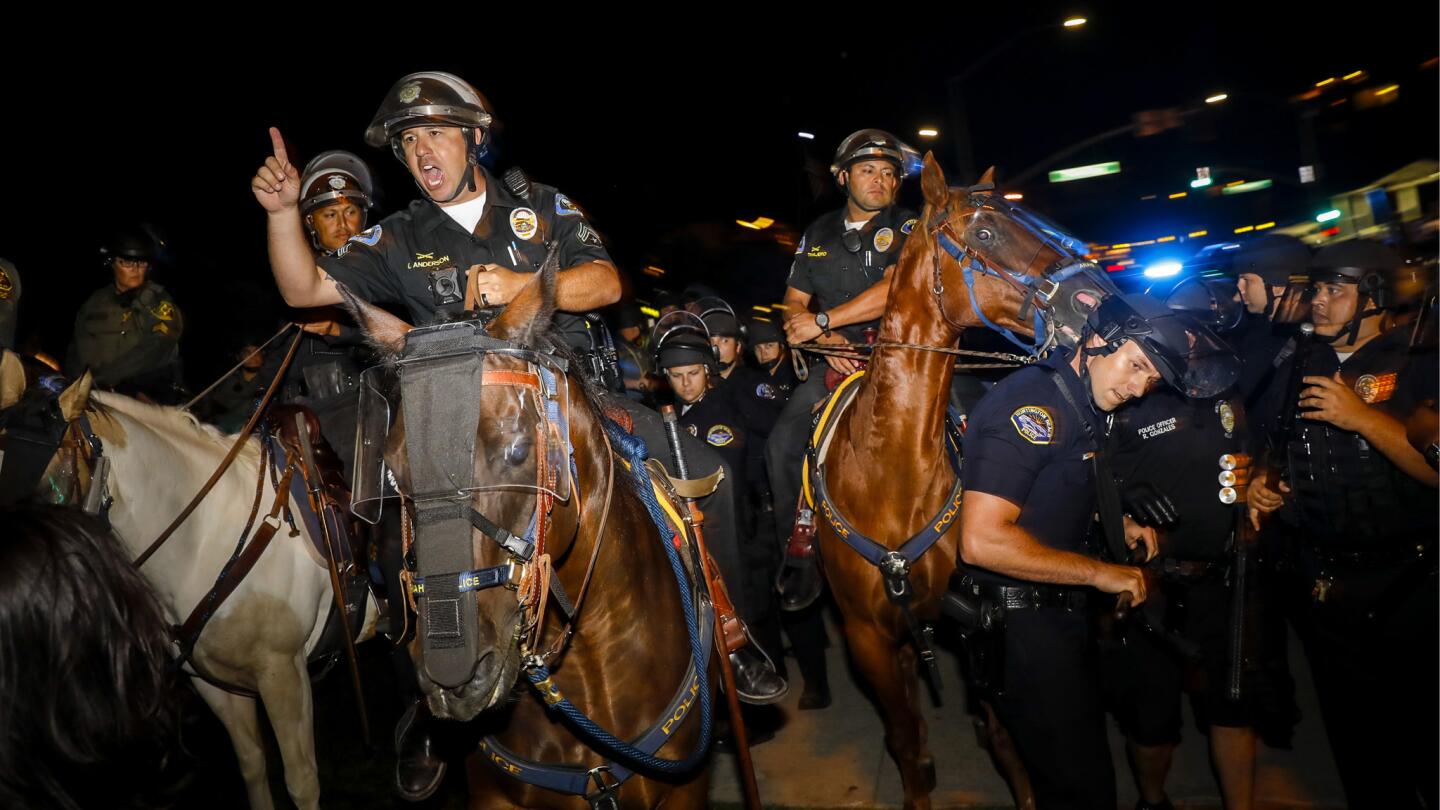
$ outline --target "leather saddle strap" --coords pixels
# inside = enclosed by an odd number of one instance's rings
[[[222,573],[221,577],[209,594],[195,607],[176,633],[176,638],[180,645],[182,661],[189,658],[203,628],[249,573],[268,546],[281,525],[280,514],[288,505],[291,479],[296,468],[292,463],[286,470],[276,490],[276,499],[269,514],[255,534],[250,543],[230,567]]]

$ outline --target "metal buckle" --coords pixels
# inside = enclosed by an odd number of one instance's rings
[[[595,786],[595,790],[582,796],[594,810],[618,810],[618,804],[615,795],[621,785],[620,781],[616,780],[608,765],[600,765],[587,772],[586,776]],[[606,782],[606,775],[610,781]]]

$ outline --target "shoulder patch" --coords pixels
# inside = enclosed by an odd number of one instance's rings
[[[729,445],[734,441],[735,436],[732,430],[729,426],[722,424],[718,424],[711,427],[707,432],[706,441],[713,446],[722,447]]]
[[[175,315],[175,306],[169,301],[161,301],[158,306],[151,309],[151,314],[158,319],[162,321],[172,321]]]
[[[556,214],[562,216],[573,216],[582,214],[581,210],[565,195],[557,192],[555,199]]]
[[[801,255],[805,252],[806,246],[806,236],[802,234],[802,236],[797,247],[795,251],[795,255]]]
[[[902,234],[909,235],[918,221],[918,218],[912,218],[907,220],[901,225],[900,230]]]
[[[1054,424],[1052,416],[1047,409],[1037,406],[1022,406],[1013,412],[1010,419],[1018,433],[1030,443],[1038,445],[1049,445],[1054,439]]]
[[[776,388],[769,383],[762,382],[755,388],[755,395],[759,398],[769,400],[775,399],[777,395]]]
[[[374,246],[380,240],[382,233],[382,226],[378,224],[350,238],[349,242],[357,242],[369,246]]]
[[[888,227],[878,229],[874,236],[873,243],[876,251],[883,253],[888,251],[894,241],[894,230]]]
[[[14,285],[5,267],[0,264],[0,301],[9,300],[14,292]]]
[[[1388,372],[1379,375],[1365,374],[1359,377],[1354,386],[1355,393],[1367,404],[1373,404],[1388,401],[1394,393],[1397,376],[1396,372]]]

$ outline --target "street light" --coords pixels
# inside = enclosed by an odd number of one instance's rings
[[[797,137],[801,139],[810,140],[815,140],[815,134],[805,131],[797,131]]]
[[[1059,28],[1066,30],[1076,30],[1085,26],[1088,21],[1085,17],[1069,17],[1059,23],[1044,23],[1022,30],[996,45],[968,65],[958,74],[948,77],[946,83],[951,125],[957,165],[957,173],[962,182],[970,182],[978,177],[962,90],[963,82],[999,55],[1030,36]]]
[[[939,133],[937,129],[932,127],[920,128],[917,133],[919,137],[927,139],[932,139],[938,136]]]
[[[1208,97],[1205,99],[1205,103],[1210,104],[1216,104],[1224,101],[1228,98],[1228,94],[1220,93]]]

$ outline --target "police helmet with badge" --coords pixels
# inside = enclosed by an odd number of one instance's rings
[[[404,130],[429,123],[461,128],[470,146],[467,152],[467,166],[471,169],[448,197],[434,201],[443,204],[455,200],[467,189],[473,191],[477,188],[474,170],[488,151],[494,118],[488,101],[469,83],[450,73],[435,71],[410,73],[403,77],[391,88],[366,130],[365,140],[370,146],[381,147],[388,142],[398,161],[405,162],[404,150],[399,137]]]
[[[1238,381],[1239,363],[1233,352],[1204,324],[1187,314],[1170,308],[1163,302],[1146,295],[1127,294],[1109,296],[1090,314],[1081,344],[1085,356],[1108,356],[1120,348],[1127,340],[1135,342],[1154,365],[1164,381],[1189,398],[1205,399],[1218,395]],[[1099,336],[1104,344],[1095,348],[1087,346],[1091,334]],[[1081,378],[1088,378],[1088,363],[1081,363]]]
[[[1348,327],[1329,340],[1335,342],[1354,342],[1363,319],[1380,314],[1394,305],[1392,286],[1396,273],[1403,264],[1400,255],[1385,244],[1373,240],[1355,239],[1328,245],[1317,252],[1310,263],[1309,277],[1312,284],[1335,283],[1356,285],[1358,296],[1354,314]]]
[[[1188,315],[1206,326],[1217,334],[1223,334],[1236,328],[1241,322],[1245,313],[1245,308],[1235,295],[1234,285],[1218,279],[1193,276],[1185,279],[1173,287],[1164,299],[1166,305],[1170,308]]]
[[[360,229],[366,228],[369,212],[374,203],[374,184],[370,169],[358,156],[343,150],[331,150],[319,154],[308,163],[302,173],[300,210],[311,236],[312,244],[319,249],[318,236],[311,217],[320,209],[346,201],[354,203],[360,210]]]
[[[914,149],[890,133],[879,129],[862,129],[846,137],[837,149],[830,170],[839,185],[844,188],[845,184],[839,177],[840,173],[847,170],[854,163],[865,160],[882,159],[888,160],[895,164],[901,180],[913,174],[918,174],[923,166],[923,157]]]

